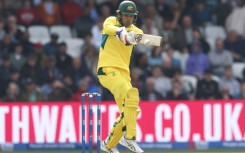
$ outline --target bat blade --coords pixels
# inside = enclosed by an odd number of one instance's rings
[[[159,36],[152,35],[146,34],[136,34],[135,39],[138,44],[141,44],[149,46],[163,46],[164,40],[163,42],[163,37]]]

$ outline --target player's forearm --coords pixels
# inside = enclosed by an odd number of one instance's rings
[[[104,26],[104,30],[103,30],[105,34],[111,35],[115,35],[119,27],[109,24],[105,25]]]

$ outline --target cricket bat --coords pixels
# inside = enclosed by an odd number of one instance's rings
[[[146,34],[136,34],[135,37],[135,41],[139,44],[141,44],[149,46],[163,46],[164,41],[163,38],[164,37],[152,35]]]

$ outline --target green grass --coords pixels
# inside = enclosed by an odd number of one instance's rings
[[[145,149],[145,153],[156,153],[154,152],[161,153],[159,152],[164,153],[244,153],[245,151],[245,150],[209,150],[205,151],[201,150],[179,150],[163,151],[146,150]],[[19,151],[11,152],[7,151],[9,152],[0,152],[3,153],[67,153],[65,152],[72,153],[81,153],[81,151]],[[132,153],[132,152],[125,150],[120,150],[119,149],[120,153]],[[106,153],[102,151],[101,151],[101,153]],[[92,151],[95,152],[96,152],[96,150]],[[88,152],[87,150],[86,152]]]

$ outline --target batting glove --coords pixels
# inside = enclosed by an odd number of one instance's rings
[[[134,31],[130,31],[127,36],[126,39],[127,44],[136,45],[137,43],[135,39],[135,37],[136,33]]]
[[[122,27],[118,28],[118,29],[116,33],[117,38],[125,44],[126,44],[126,39],[128,38],[126,38],[128,34],[128,32],[127,32],[125,27]]]

